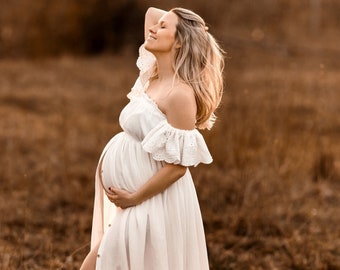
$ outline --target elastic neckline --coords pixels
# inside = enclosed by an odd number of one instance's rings
[[[165,113],[161,110],[156,102],[157,101],[154,101],[144,90],[142,93],[146,100],[148,100],[157,110],[159,112],[163,115],[162,116],[166,117]]]

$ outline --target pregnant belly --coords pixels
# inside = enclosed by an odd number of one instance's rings
[[[149,179],[162,167],[161,162],[156,161],[146,152],[143,149],[140,142],[136,140],[126,133],[123,132],[118,134],[109,142],[108,146],[103,155],[101,166],[101,170],[102,182],[105,189],[107,189],[111,186],[117,187],[131,192],[135,191]]]

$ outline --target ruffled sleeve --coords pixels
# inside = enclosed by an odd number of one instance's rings
[[[156,59],[154,55],[145,49],[144,44],[142,44],[139,49],[139,56],[136,63],[137,66],[140,71],[139,76],[136,81],[130,92],[128,93],[127,97],[130,99],[135,96],[138,96],[143,92],[146,85],[155,70]]]
[[[203,137],[196,129],[190,130],[185,130],[174,128],[166,120],[162,121],[147,134],[142,142],[142,146],[145,151],[151,154],[152,158],[158,161],[164,161],[168,163],[179,164],[186,166],[196,166],[200,163],[205,163],[207,164],[212,162],[212,158]]]

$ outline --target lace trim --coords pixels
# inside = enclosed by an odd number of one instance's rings
[[[147,83],[153,73],[155,69],[156,58],[155,57],[152,53],[146,50],[144,44],[142,44],[139,49],[139,56],[137,60],[136,64],[140,71],[140,79],[143,86]]]
[[[186,166],[196,166],[200,163],[205,163],[207,164],[212,162],[212,158],[203,137],[196,129],[190,130],[186,130],[178,129],[172,126],[165,120],[163,120],[154,128],[149,132],[142,142],[142,146],[145,151],[151,154],[152,158],[158,161],[164,161],[168,163],[179,164]]]
[[[137,60],[136,64],[140,71],[139,76],[136,81],[130,92],[127,96],[130,99],[136,96],[140,96],[142,92],[144,92],[146,86],[155,69],[155,67],[156,59],[154,55],[145,49],[144,44],[142,44],[139,49],[139,56]]]
[[[161,113],[160,114],[164,116],[165,117],[167,116],[164,113],[159,107],[156,101],[154,101],[144,90],[141,95],[152,104],[157,111]]]

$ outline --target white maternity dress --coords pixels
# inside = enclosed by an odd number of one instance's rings
[[[122,111],[119,118],[119,122],[123,131],[114,136],[105,147],[100,158],[96,174],[94,211],[91,244],[91,249],[101,240],[96,263],[96,270],[204,270],[209,269],[204,231],[201,214],[195,189],[191,175],[188,169],[185,175],[163,192],[145,201],[139,205],[124,210],[116,207],[107,198],[104,192],[108,187],[113,186],[127,190],[131,192],[135,191],[149,179],[163,166],[164,162],[189,166],[195,166],[201,163],[211,163],[212,159],[202,136],[197,130],[183,130],[174,128],[168,123],[165,115],[160,111],[155,102],[148,97],[145,91],[155,63],[155,58],[150,52],[146,51],[142,45],[140,49],[137,64],[140,70],[140,75],[128,96],[130,101]]]

